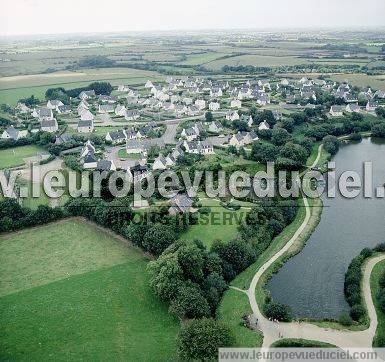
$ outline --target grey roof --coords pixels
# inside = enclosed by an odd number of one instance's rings
[[[53,120],[43,120],[41,123],[41,127],[46,127],[44,128],[51,127],[55,127],[57,126],[57,122],[54,118]]]
[[[46,107],[40,107],[42,108],[37,108],[36,111],[40,117],[49,117],[53,114],[52,113],[51,109],[50,109]]]
[[[63,113],[64,112],[66,112],[71,111],[71,107],[68,105],[62,105],[58,107],[58,110]]]
[[[63,134],[59,136],[56,136],[55,144],[59,144],[68,143],[73,141],[73,137],[69,134]]]
[[[135,139],[131,139],[133,140],[128,140],[126,144],[126,148],[129,149],[145,149],[144,143]]]
[[[179,194],[170,200],[170,204],[171,206],[175,211],[183,213],[188,212],[193,203],[193,199],[191,198],[186,194]]]
[[[97,169],[100,170],[110,170],[111,168],[112,162],[108,160],[101,160],[99,161],[98,161],[97,165]]]
[[[93,152],[89,152],[84,158],[84,163],[93,163],[97,161]]]
[[[146,165],[142,165],[138,164],[129,168],[132,174],[140,174],[147,173],[148,171],[148,169]]]
[[[112,140],[114,140],[125,139],[126,137],[126,136],[123,130],[116,130],[118,131],[113,131],[109,132],[109,134]]]
[[[8,133],[8,134],[11,139],[15,139],[16,140],[18,138],[19,130],[16,129],[12,126],[11,126],[4,130]]]
[[[81,127],[92,127],[93,123],[93,121],[91,120],[79,120],[78,123],[78,128]]]

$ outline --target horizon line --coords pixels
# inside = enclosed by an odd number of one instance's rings
[[[323,30],[327,32],[334,31],[362,31],[366,32],[372,30],[385,30],[385,25],[356,25],[352,26],[346,25],[341,26],[287,26],[257,27],[233,27],[199,28],[178,28],[160,29],[126,30],[97,31],[64,32],[44,33],[0,34],[0,39],[9,38],[25,38],[57,36],[92,36],[97,35],[142,34],[157,35],[153,33],[173,33],[168,35],[175,37],[182,35],[184,33],[199,33],[216,31],[241,32],[251,32],[266,33],[279,31],[284,33],[291,32],[298,32],[306,29],[311,32]],[[180,34],[175,34],[176,31]]]

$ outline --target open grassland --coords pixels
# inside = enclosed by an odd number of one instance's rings
[[[1,275],[8,279],[1,281],[0,315],[2,322],[0,329],[0,360],[25,360],[38,361],[50,359],[61,360],[135,360],[164,361],[173,359],[178,323],[168,314],[167,309],[149,289],[146,270],[147,260],[140,251],[129,246],[119,239],[92,224],[73,219],[5,236],[0,239]]]
[[[144,84],[148,79],[155,80],[161,79],[158,73],[149,71],[123,68],[103,68],[101,69],[85,69],[81,71],[73,72],[68,71],[51,73],[47,74],[26,75],[6,77],[0,78],[0,103],[16,104],[20,98],[28,97],[32,94],[39,99],[43,99],[45,92],[48,88],[58,87],[62,87],[66,89],[76,88],[85,86],[94,81],[108,81],[113,85],[125,84],[129,85],[138,84]]]
[[[380,289],[379,284],[379,279],[381,275],[385,272],[385,261],[377,263],[373,269],[370,280],[372,296],[376,310],[378,320],[378,324],[375,339],[381,340],[385,341],[385,313],[381,309],[379,304],[378,295]],[[374,344],[374,346],[379,347],[384,347],[384,345],[378,345]]]
[[[0,169],[3,169],[13,167],[20,166],[24,164],[24,159],[35,156],[42,151],[39,147],[32,145],[23,146],[10,149],[6,149],[0,150]]]

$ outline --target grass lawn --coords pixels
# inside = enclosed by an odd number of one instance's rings
[[[378,320],[378,324],[375,338],[385,340],[385,313],[380,309],[378,297],[379,289],[379,279],[382,274],[385,270],[385,261],[377,263],[373,269],[370,280],[371,286],[372,296],[376,310]],[[380,346],[375,343],[374,342],[373,346],[384,347],[384,345]]]
[[[228,289],[225,293],[217,312],[217,318],[231,327],[236,337],[236,342],[235,346],[240,347],[261,347],[263,340],[263,336],[261,332],[249,329],[242,324],[242,318],[247,315],[252,315],[252,312],[247,295],[233,289]]]
[[[42,149],[36,146],[32,145],[23,146],[10,149],[6,149],[0,150],[0,169],[3,169],[13,167],[20,166],[24,164],[24,158],[32,157],[37,155],[37,153],[42,151]]]
[[[138,153],[134,153],[128,154],[127,153],[125,148],[123,148],[118,151],[118,157],[121,158],[126,158],[138,160],[142,158],[143,157],[142,154]]]
[[[122,241],[92,224],[69,218],[61,222],[2,236],[0,240],[0,268],[2,277],[0,287],[0,316],[2,323],[0,329],[0,360],[25,360],[38,361],[50,359],[62,360],[172,360],[175,349],[175,336],[179,328],[178,322],[168,314],[166,305],[162,304],[150,289],[146,271],[147,260],[140,251],[129,246]]]
[[[198,224],[190,227],[181,237],[181,239],[189,240],[200,239],[209,249],[213,242],[218,239],[227,242],[233,239],[237,236],[238,231],[237,229],[239,224],[245,219],[249,209],[253,204],[236,200],[234,202],[243,206],[240,210],[234,211],[229,210],[221,206],[218,200],[214,199],[203,199],[201,195],[201,199],[202,206],[209,206],[212,211],[208,214],[199,214]]]

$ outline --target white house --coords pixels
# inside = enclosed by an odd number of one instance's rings
[[[94,90],[90,90],[88,91],[82,91],[79,95],[79,99],[84,100],[90,99],[95,97],[96,95]]]
[[[57,100],[48,100],[47,104],[47,108],[50,108],[52,110],[57,110],[58,107],[63,105],[63,103],[59,100],[55,99]]]
[[[218,102],[210,102],[209,105],[209,110],[212,111],[218,111],[220,108],[220,103]]]
[[[346,106],[346,111],[350,113],[356,112],[360,112],[360,108],[358,104],[354,103],[351,103]]]
[[[197,99],[194,104],[195,104],[196,107],[200,110],[202,110],[206,108],[206,101],[202,99]]]
[[[16,141],[27,136],[28,132],[27,130],[23,130],[21,131],[17,129],[12,126],[10,126],[3,131],[1,138],[4,139],[11,139]]]
[[[338,105],[332,105],[329,112],[332,116],[337,117],[337,116],[339,117],[343,115],[343,107]]]
[[[233,135],[230,139],[229,141],[229,145],[234,146],[237,148],[243,147],[259,139],[257,135],[253,132],[237,132],[239,133]]]
[[[90,111],[86,109],[85,111],[84,109],[80,115],[80,119],[83,121],[92,121],[94,120],[94,116]]]
[[[102,104],[98,106],[98,113],[113,113],[115,109],[114,105],[110,104]]]
[[[46,120],[42,120],[41,123],[41,131],[46,132],[53,133],[58,131],[58,124],[56,119],[48,119]]]
[[[152,81],[148,80],[145,84],[145,88],[150,89],[152,89],[154,87],[154,83],[153,85]]]
[[[78,123],[77,127],[77,131],[80,133],[89,133],[93,132],[94,128],[94,125],[93,120],[89,120],[83,121],[85,120],[79,120]]]
[[[80,157],[83,158],[88,154],[92,153],[93,155],[96,151],[96,149],[95,147],[89,139],[85,144],[81,152]]]
[[[257,99],[257,103],[262,106],[266,105],[270,103],[270,100],[268,95],[264,93],[262,93],[262,95],[261,93]]]
[[[222,124],[216,121],[214,121],[210,123],[208,127],[209,132],[216,133],[220,133],[223,129]]]
[[[142,165],[138,164],[134,166],[127,169],[126,175],[129,181],[132,182],[136,183],[141,181],[145,179],[149,176],[149,171],[146,165]]]
[[[258,127],[258,130],[266,130],[270,129],[270,126],[268,122],[266,121],[264,121],[260,123]]]
[[[138,153],[146,154],[146,150],[147,151],[142,141],[139,141],[135,139],[130,139],[132,140],[127,140],[126,145],[126,150],[127,154],[140,154]]]
[[[235,99],[231,101],[230,106],[232,108],[241,108],[242,104],[241,100],[237,99]]]
[[[32,116],[39,119],[40,120],[52,120],[53,118],[53,114],[52,109],[45,107],[36,107],[32,113]]]
[[[95,154],[93,152],[89,152],[83,156],[83,168],[86,169],[96,169],[97,167],[98,162],[96,156],[95,158]]]
[[[127,110],[125,114],[125,119],[128,121],[133,121],[139,118],[140,116],[140,114],[138,110],[134,109],[135,110]]]
[[[216,97],[221,97],[223,94],[222,89],[218,87],[215,87],[210,89],[210,96],[211,98]]]
[[[191,127],[190,128],[184,129],[182,130],[181,135],[184,139],[185,137],[188,142],[195,140],[198,136],[199,134],[196,130],[195,128]]]
[[[123,105],[117,105],[115,109],[115,115],[119,116],[123,116],[124,117],[126,113],[127,110],[125,106]]]
[[[24,114],[28,113],[30,112],[30,108],[23,103],[21,103],[19,102],[16,107],[16,109],[19,113]]]
[[[167,169],[168,165],[167,160],[164,156],[160,155],[154,160],[153,167],[152,165],[153,170],[163,170]]]
[[[237,111],[228,111],[226,115],[226,119],[230,121],[239,120],[240,118],[240,117]]]
[[[366,105],[366,109],[368,112],[372,112],[375,111],[378,106],[378,103],[373,101],[368,101]]]
[[[106,141],[110,142],[114,144],[118,144],[123,142],[126,141],[126,134],[124,130],[118,130],[116,131],[112,131],[107,133],[106,138],[105,136]]]

